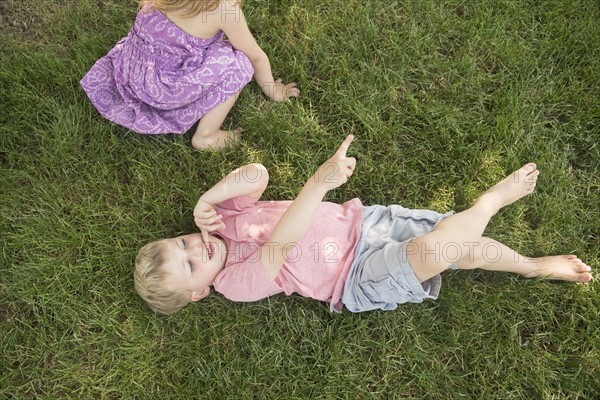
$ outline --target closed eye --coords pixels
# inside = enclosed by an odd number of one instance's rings
[[[188,261],[188,265],[190,272],[193,272],[193,266],[192,262]]]

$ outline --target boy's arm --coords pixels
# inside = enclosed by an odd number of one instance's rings
[[[200,197],[194,209],[194,220],[197,226],[200,228],[203,235],[203,239],[208,240],[207,232],[212,232],[224,226],[221,220],[221,216],[217,214],[214,209],[214,205],[233,198],[246,195],[259,199],[266,188],[269,180],[269,175],[267,170],[263,165],[254,163],[246,165],[231,172]]]
[[[261,259],[269,275],[274,279],[283,265],[289,250],[294,248],[294,244],[301,240],[310,226],[315,213],[323,198],[328,191],[344,184],[354,171],[356,159],[346,157],[347,150],[354,137],[350,134],[344,141],[334,155],[320,167],[316,172],[305,184],[299,194],[279,220],[266,244],[261,247]]]
[[[247,195],[257,199],[261,197],[268,184],[269,177],[267,169],[261,164],[253,163],[241,167],[231,172],[200,197],[201,200],[209,204],[214,205],[236,197]]]

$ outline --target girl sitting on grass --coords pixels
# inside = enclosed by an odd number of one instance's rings
[[[268,184],[268,173],[262,165],[250,164],[233,171],[200,197],[194,210],[195,222],[202,232],[153,242],[142,247],[136,259],[134,278],[136,290],[154,312],[172,314],[191,302],[208,296],[211,287],[233,301],[255,301],[279,293],[295,293],[330,303],[332,311],[338,311],[344,306],[354,312],[378,309],[394,309],[399,304],[437,298],[441,283],[440,273],[448,269],[480,269],[515,273],[527,278],[542,278],[589,283],[592,269],[573,254],[535,258],[524,257],[503,244],[482,235],[489,221],[500,209],[533,192],[539,173],[535,164],[528,163],[486,191],[465,211],[443,215],[427,210],[409,210],[397,205],[363,207],[358,198],[340,205],[321,201],[328,191],[342,185],[353,174],[356,161],[345,154],[354,137],[348,136],[331,159],[325,162],[306,183],[294,201],[258,201]]]
[[[230,131],[220,130],[221,126],[243,87],[254,77],[265,94],[274,101],[286,101],[300,94],[294,82],[286,85],[279,80],[274,81],[269,60],[252,35],[238,1],[230,0],[142,0],[133,28],[107,55],[98,60],[81,81],[81,85],[98,111],[109,120],[142,134],[185,133],[200,119],[191,142],[195,149],[222,149],[228,142],[240,140],[241,128]]]

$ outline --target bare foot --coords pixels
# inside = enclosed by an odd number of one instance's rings
[[[539,175],[539,171],[535,163],[528,163],[499,182],[484,193],[475,201],[475,205],[490,207],[494,214],[503,207],[508,205],[533,192]]]
[[[230,146],[240,141],[243,129],[239,127],[231,131],[224,131],[220,130],[216,133],[211,135],[201,135],[197,133],[192,137],[192,146],[198,150],[207,150],[211,149],[217,151],[221,150],[226,147]]]
[[[524,277],[529,278],[542,278],[547,279],[580,282],[588,282],[592,280],[591,268],[580,260],[576,255],[560,255],[558,256],[551,256],[529,259],[532,264],[532,272],[525,274]]]

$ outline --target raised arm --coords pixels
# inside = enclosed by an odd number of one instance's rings
[[[351,157],[346,157],[347,150],[354,137],[349,135],[330,159],[320,166],[316,172],[305,184],[296,198],[277,223],[268,241],[261,249],[261,259],[268,273],[272,278],[276,277],[287,256],[287,252],[295,247],[291,246],[298,242],[304,236],[311,224],[315,213],[325,194],[330,190],[338,187],[345,183],[352,174],[357,161]]]
[[[266,188],[269,180],[269,175],[267,170],[263,165],[255,163],[246,165],[231,172],[200,197],[194,209],[194,219],[195,223],[201,231],[205,242],[207,241],[207,233],[214,231],[224,226],[221,220],[221,216],[216,213],[214,205],[233,198],[246,195],[259,199]]]

